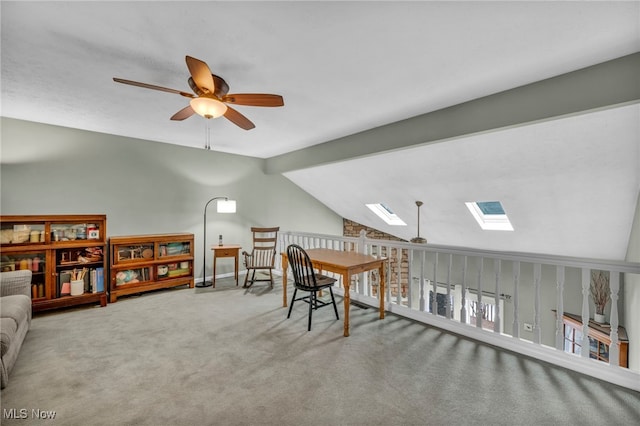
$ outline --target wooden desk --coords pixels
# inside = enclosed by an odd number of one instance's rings
[[[320,273],[327,271],[340,274],[343,278],[344,294],[344,336],[349,337],[350,279],[352,275],[371,270],[378,269],[380,276],[379,301],[379,315],[380,319],[384,319],[385,314],[384,307],[385,285],[385,258],[379,258],[354,252],[349,252],[327,249],[310,249],[306,251],[309,256],[314,268],[319,270]],[[283,307],[287,307],[287,277],[288,259],[285,251],[282,255],[283,283]]]
[[[234,276],[236,281],[236,285],[238,285],[238,272],[239,254],[241,247],[240,245],[225,245],[219,246],[212,246],[211,248],[213,251],[213,268],[212,287],[215,288],[216,270],[216,262],[217,258],[227,258],[234,257]]]

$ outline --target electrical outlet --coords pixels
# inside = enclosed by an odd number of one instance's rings
[[[529,323],[524,323],[523,326],[524,330],[527,331],[532,332],[533,330],[533,325]]]

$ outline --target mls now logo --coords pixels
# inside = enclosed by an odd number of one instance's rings
[[[3,418],[8,419],[25,419],[29,418],[38,419],[54,419],[56,415],[56,412],[47,410],[33,409],[29,410],[25,408],[18,409],[16,408],[9,409],[3,409]]]

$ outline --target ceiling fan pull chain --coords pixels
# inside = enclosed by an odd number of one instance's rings
[[[210,150],[211,148],[211,137],[209,121],[208,119],[205,121],[206,125],[206,135],[205,148],[206,150]]]

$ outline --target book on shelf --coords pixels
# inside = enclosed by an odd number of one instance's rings
[[[56,292],[56,297],[58,297],[70,295],[70,287],[63,285],[69,283],[70,285],[73,270],[64,270],[59,272],[58,276],[58,280]]]
[[[95,269],[96,273],[96,292],[103,292],[104,290],[104,269],[103,267],[99,267]]]

